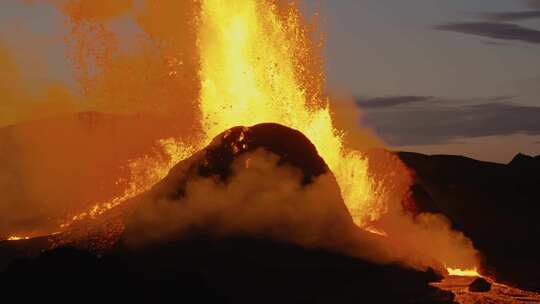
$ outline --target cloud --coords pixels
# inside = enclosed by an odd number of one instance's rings
[[[533,11],[527,11],[511,12],[489,13],[485,13],[481,15],[483,17],[488,20],[493,21],[516,21],[530,19],[540,18],[540,10],[535,10]]]
[[[451,23],[435,26],[434,29],[441,30],[486,37],[494,39],[509,40],[516,40],[531,43],[540,43],[540,31],[523,27],[518,25],[509,23],[487,22],[464,22],[460,23]]]
[[[356,98],[355,104],[362,109],[371,109],[396,107],[429,102],[442,103],[450,103],[454,105],[464,103],[468,104],[475,103],[481,103],[500,102],[509,101],[518,96],[512,95],[502,95],[487,97],[483,97],[460,100],[451,100],[436,98],[432,96],[424,96],[402,95],[395,95],[393,96],[376,97],[366,98]],[[347,111],[352,111],[351,109],[347,109]]]
[[[487,41],[485,42],[484,43],[484,44],[494,46],[508,46],[512,44],[507,43],[492,41]]]
[[[540,0],[527,0],[527,2],[529,6],[530,7],[536,9],[540,9]]]
[[[364,114],[363,121],[367,126],[372,127],[388,144],[396,146],[442,144],[456,139],[487,136],[506,135],[521,133],[532,135],[540,135],[540,107],[527,106],[496,101],[486,101],[485,99],[473,105],[457,102],[453,104],[448,102],[426,103],[393,108],[367,109]]]
[[[414,103],[423,102],[428,100],[432,98],[427,96],[389,96],[387,97],[382,97],[372,98],[364,100],[357,100],[356,103],[359,107],[364,108],[378,108],[389,107]]]

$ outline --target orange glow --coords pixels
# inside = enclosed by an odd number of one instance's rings
[[[196,150],[194,147],[177,142],[175,139],[170,138],[158,141],[161,147],[168,157],[164,160],[149,157],[145,157],[133,160],[129,163],[129,167],[131,176],[127,183],[127,187],[121,195],[114,198],[109,201],[97,203],[91,207],[86,211],[73,216],[59,226],[64,229],[79,221],[87,219],[93,219],[107,211],[112,209],[127,200],[150,189],[156,183],[166,176],[170,169],[179,162],[193,154]]]
[[[72,217],[60,227],[66,228],[74,222],[96,216],[147,190],[165,176],[174,165],[194,152],[203,148],[218,134],[231,127],[242,125],[249,126],[266,122],[278,123],[301,131],[312,141],[336,177],[346,204],[355,222],[360,226],[364,226],[379,217],[386,208],[379,196],[375,195],[375,188],[368,175],[367,161],[360,152],[345,148],[343,141],[343,132],[334,128],[328,100],[323,91],[324,76],[321,64],[317,65],[315,53],[317,49],[312,43],[298,8],[294,6],[279,7],[275,1],[262,1],[248,0],[242,1],[204,0],[201,5],[197,44],[200,60],[200,87],[199,106],[202,118],[202,135],[199,142],[187,144],[173,138],[160,142],[169,158],[166,162],[148,156],[130,162],[131,175],[126,189],[123,194],[107,202],[97,203],[86,211]],[[179,58],[167,57],[168,62],[182,62]]]
[[[473,277],[481,277],[483,276],[479,274],[477,270],[477,268],[471,269],[463,269],[453,268],[447,267],[447,271],[450,276],[454,276]]]
[[[198,43],[201,61],[200,77],[201,81],[200,106],[202,112],[206,143],[222,131],[238,125],[253,125],[265,122],[274,122],[299,130],[311,140],[336,177],[346,204],[357,224],[362,225],[378,217],[381,210],[374,202],[374,188],[368,176],[367,162],[360,152],[347,149],[343,143],[341,131],[334,128],[327,98],[323,97],[322,84],[324,78],[321,67],[306,66],[314,60],[313,48],[308,37],[308,31],[302,24],[300,13],[296,7],[288,7],[282,11],[274,1],[259,1],[251,0],[241,1],[203,0]],[[309,81],[301,81],[302,77]]]
[[[373,227],[364,227],[365,230],[373,234],[375,234],[383,237],[387,237],[388,235],[387,233],[383,231]]]
[[[105,112],[151,115],[174,120],[174,131],[152,137],[152,143],[158,138],[166,138],[159,141],[158,149],[148,149],[121,159],[127,162],[127,170],[116,175],[108,174],[99,175],[104,184],[114,185],[114,192],[94,191],[104,196],[74,196],[73,208],[60,226],[63,232],[78,222],[93,219],[146,191],[166,176],[172,167],[205,147],[215,136],[229,128],[241,125],[250,126],[261,123],[278,123],[300,131],[310,139],[335,176],[345,203],[355,223],[366,231],[385,237],[387,242],[404,241],[400,248],[433,247],[427,257],[453,267],[470,268],[477,261],[456,250],[461,244],[449,235],[444,222],[434,218],[412,219],[402,212],[402,201],[413,179],[400,160],[394,154],[367,157],[362,151],[351,148],[350,134],[345,133],[346,126],[335,107],[331,111],[329,99],[325,93],[320,41],[312,38],[314,33],[293,1],[269,0],[196,0],[186,1],[166,0],[160,1],[144,0],[142,6],[132,6],[130,1],[121,1],[117,4],[102,4],[108,1],[73,1],[61,6],[71,25],[67,41],[76,76],[83,90],[84,109]],[[107,24],[110,20],[124,14],[133,17],[141,32],[141,45],[122,51],[122,38]],[[110,155],[107,145],[103,145],[103,154]],[[423,239],[439,241],[430,245]],[[354,127],[358,125],[358,119],[352,119]],[[450,273],[462,270],[449,268]],[[137,134],[137,127],[129,131]]]
[[[5,240],[9,241],[13,241],[26,240],[30,239],[30,237],[12,236],[10,236]]]

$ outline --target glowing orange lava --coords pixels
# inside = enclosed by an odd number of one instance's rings
[[[360,152],[347,149],[343,144],[342,132],[334,127],[327,99],[322,91],[322,85],[310,85],[319,89],[309,95],[306,83],[301,83],[302,73],[313,73],[307,78],[316,83],[323,83],[322,69],[309,69],[304,64],[309,61],[313,51],[307,31],[303,26],[300,12],[294,6],[280,12],[278,5],[272,1],[243,1],[203,0],[198,43],[201,61],[200,77],[201,81],[200,106],[204,120],[203,125],[207,142],[224,130],[239,125],[252,125],[265,122],[279,123],[301,131],[315,144],[319,153],[325,160],[336,177],[346,204],[357,224],[362,225],[377,218],[383,206],[375,204],[374,188],[368,176],[367,162]]]
[[[30,239],[30,237],[22,236],[10,236],[5,240],[9,241],[13,241],[26,240]]]
[[[481,277],[483,276],[479,274],[477,270],[477,268],[471,269],[463,269],[453,268],[447,267],[447,271],[450,276],[454,276],[471,277]]]

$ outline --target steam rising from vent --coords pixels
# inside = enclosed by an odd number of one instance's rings
[[[60,118],[35,123],[36,116],[22,115],[20,89],[0,92],[8,95],[9,108],[17,113],[0,118],[3,124],[34,120],[21,134],[14,125],[11,133],[18,139],[48,128],[55,131],[51,134],[66,144],[66,151],[58,150],[34,135],[32,147],[22,145],[16,147],[30,150],[36,147],[50,154],[46,161],[55,164],[55,170],[25,164],[36,161],[11,152],[0,155],[8,162],[16,159],[13,175],[22,176],[19,182],[33,198],[42,197],[43,214],[33,214],[31,222],[40,224],[44,233],[68,228],[77,222],[98,217],[129,199],[146,191],[163,178],[175,164],[207,146],[215,136],[232,127],[271,122],[299,130],[313,143],[337,180],[341,196],[355,224],[360,228],[386,236],[372,244],[382,247],[372,257],[379,261],[402,261],[418,268],[442,265],[453,268],[470,269],[478,266],[476,252],[468,239],[452,229],[442,216],[421,216],[414,218],[403,210],[402,202],[411,183],[410,173],[394,156],[370,156],[361,149],[378,145],[378,140],[365,131],[357,138],[356,121],[329,100],[325,93],[320,40],[316,38],[318,32],[301,14],[296,4],[275,0],[258,1],[254,0],[141,1],[142,5],[133,5],[133,1],[106,1],[67,0],[50,2],[65,16],[69,29],[66,39],[74,74],[80,86],[78,94],[51,94],[62,104],[45,102],[38,105],[56,115],[93,111],[128,120],[135,116],[136,123],[114,122],[99,115],[69,120],[73,131],[63,130],[56,125]],[[296,189],[291,182],[296,178],[292,172],[271,167],[273,157],[254,155],[249,171],[238,170],[237,178],[226,188],[217,188],[203,179],[192,184],[186,207],[165,211],[158,209],[143,215],[151,219],[164,218],[163,226],[147,233],[159,236],[169,227],[188,224],[214,213],[227,214],[223,229],[258,232],[289,211],[300,216],[298,224],[305,228],[318,220],[317,210],[285,210],[272,207],[272,200],[324,201],[322,192]],[[254,178],[271,183],[271,190],[263,196],[262,209],[245,209],[245,216],[233,217],[221,203],[214,203],[217,197],[225,197],[240,205],[251,199],[249,191],[256,193],[261,189],[248,187]],[[22,225],[22,213],[31,213],[36,202],[27,209],[16,209],[8,220],[12,224],[0,225],[0,236],[35,230]],[[8,62],[0,77],[11,88],[19,88],[22,81],[17,76],[17,66],[0,48],[0,62]],[[114,28],[113,21],[125,17],[137,31],[127,33]],[[77,194],[66,195],[66,191],[47,195],[46,189],[53,189],[68,180]],[[78,176],[96,167],[97,162],[103,170],[91,176]],[[270,168],[273,175],[256,176],[259,167]],[[315,225],[310,235],[324,234],[323,226]],[[22,199],[14,192],[7,197],[7,203]],[[209,193],[208,205],[194,204]],[[302,236],[293,235],[294,241],[309,244]],[[8,189],[13,186],[0,181],[0,187]],[[9,207],[0,206],[2,214],[8,214]],[[324,189],[324,177],[316,182]],[[5,231],[9,227],[19,227],[19,231]],[[61,86],[55,92],[70,92]],[[89,148],[102,153],[85,153]],[[67,151],[73,148],[83,156]],[[71,163],[64,161],[69,154]],[[122,130],[121,124],[131,126]],[[64,175],[56,172],[73,172]]]

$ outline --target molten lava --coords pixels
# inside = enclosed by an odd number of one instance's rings
[[[239,125],[253,125],[266,122],[278,123],[302,131],[315,145],[319,153],[328,164],[338,181],[346,204],[356,223],[361,225],[378,217],[381,206],[376,205],[374,188],[368,176],[367,162],[359,152],[349,150],[344,146],[341,132],[334,128],[328,102],[322,90],[323,74],[321,69],[309,69],[306,63],[313,61],[313,50],[308,31],[302,24],[300,13],[294,6],[280,12],[278,5],[272,1],[242,1],[204,0],[202,6],[198,43],[201,60],[200,76],[201,80],[200,106],[204,120],[203,125],[206,143],[224,130]],[[300,82],[305,73],[313,73],[307,78],[314,83],[308,84]]]
[[[483,276],[479,274],[476,268],[472,269],[465,269],[453,268],[447,267],[447,271],[450,276],[454,276],[471,277],[481,277]]]
[[[30,239],[30,237],[24,236],[10,236],[5,240],[10,241],[14,241],[25,240]]]

